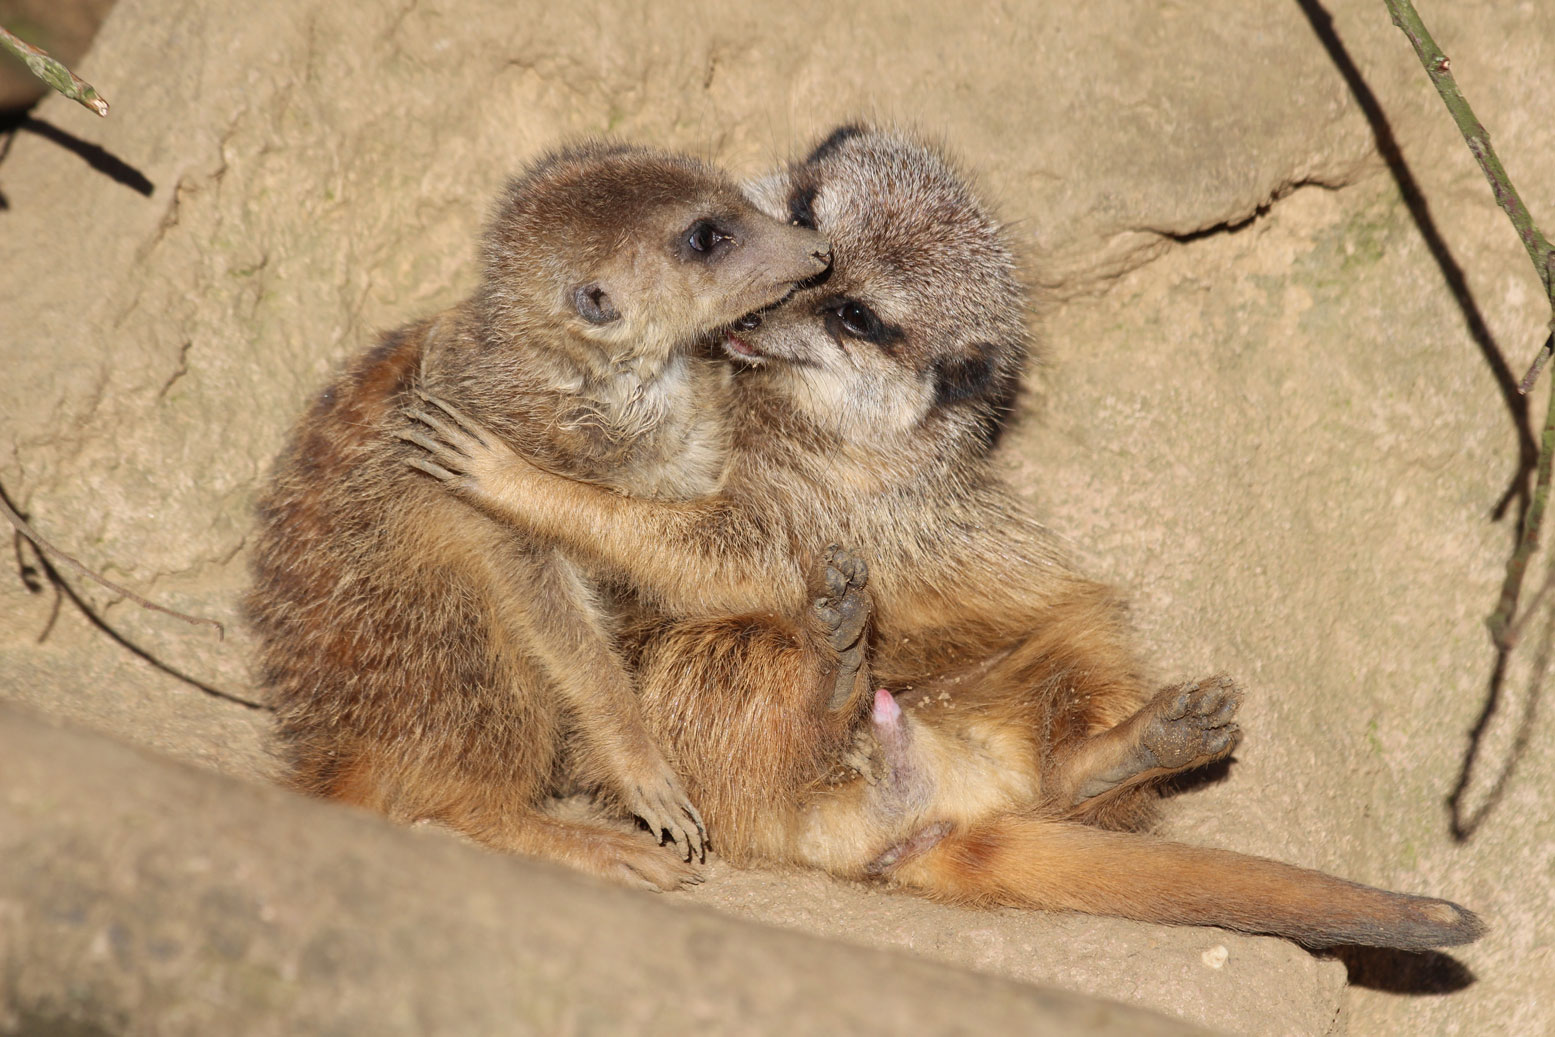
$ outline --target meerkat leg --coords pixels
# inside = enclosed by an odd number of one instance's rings
[[[633,887],[665,892],[703,880],[692,864],[632,834],[549,816],[531,808],[496,812],[483,796],[476,796],[450,805],[434,818],[488,847],[499,851],[555,861],[607,880]]]
[[[1066,754],[1048,778],[1048,791],[1060,805],[1073,807],[1117,789],[1197,767],[1230,754],[1241,736],[1234,719],[1243,694],[1230,677],[1222,675],[1162,690],[1135,715],[1112,728],[1083,741]]]
[[[811,575],[811,618],[819,637],[837,653],[837,667],[827,705],[832,712],[857,712],[861,694],[867,694],[871,685],[867,663],[867,629],[874,603],[866,588],[869,570],[864,560],[835,545],[830,545]],[[874,730],[868,725],[858,725],[850,743],[841,751],[830,779],[834,783],[856,774],[872,784],[885,776],[886,768]]]
[[[523,637],[514,648],[536,657],[577,727],[580,742],[574,770],[587,781],[601,775],[603,789],[619,806],[643,820],[657,837],[674,842],[688,861],[694,856],[705,860],[705,828],[700,814],[689,799],[644,722],[633,682],[615,650],[590,587],[567,560],[554,553],[537,564],[524,558],[501,574],[506,592],[497,604],[505,620],[498,635]]]
[[[786,859],[791,827],[805,793],[848,769],[856,731],[866,727],[870,694],[866,635],[873,602],[865,588],[868,567],[845,551],[829,547],[811,568],[811,602],[796,622],[766,614],[684,622],[653,630],[643,645],[638,675],[644,716],[703,809],[719,854],[738,863]],[[859,767],[869,767],[869,750],[862,750]]]
[[[440,757],[407,761],[405,751],[374,743],[340,745],[325,757],[317,753],[294,784],[300,791],[381,813],[402,824],[424,820],[437,822],[490,849],[557,862],[610,881],[634,887],[665,891],[702,880],[695,866],[638,835],[545,814],[539,809],[535,788],[516,773],[511,781],[498,780],[494,774],[462,775]]]

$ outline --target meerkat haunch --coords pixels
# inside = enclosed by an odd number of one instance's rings
[[[435,454],[455,492],[519,527],[561,537],[577,556],[628,581],[673,623],[643,640],[639,678],[645,716],[700,799],[720,851],[738,862],[797,863],[853,878],[875,877],[941,900],[1096,912],[1286,935],[1308,944],[1358,943],[1420,948],[1466,942],[1483,932],[1473,913],[1446,901],[1382,891],[1273,861],[1166,842],[1137,832],[1153,818],[1156,778],[1221,758],[1236,745],[1239,690],[1224,677],[1155,691],[1130,647],[1116,596],[1073,570],[1049,533],[1031,519],[989,462],[1027,355],[1022,295],[997,226],[936,151],[899,135],[846,127],[754,192],[765,209],[826,233],[836,252],[829,277],[725,340],[728,350],[753,364],[735,380],[738,421],[727,475],[716,497],[686,502],[634,500],[544,472],[503,449],[473,423],[445,438]],[[852,702],[830,718],[836,694],[823,639],[795,637],[785,617],[806,615],[804,544],[845,543],[870,560],[869,589],[852,580],[841,596],[870,594],[874,607],[871,655],[861,672],[902,693],[868,709],[882,774],[838,780],[827,767],[846,755]]]
[[[613,645],[612,620],[593,581],[543,537],[521,534],[448,495],[405,463],[415,453],[402,414],[426,392],[454,401],[510,445],[550,469],[633,493],[678,498],[709,493],[718,483],[731,436],[724,412],[728,370],[697,358],[703,339],[754,311],[773,305],[828,266],[829,247],[817,232],[760,214],[725,176],[696,160],[622,145],[590,143],[551,154],[509,185],[483,238],[484,277],[472,298],[444,315],[396,331],[352,363],[299,424],[263,499],[248,612],[260,636],[262,665],[296,787],[408,820],[433,818],[497,849],[559,859],[603,876],[664,889],[689,879],[704,839],[700,816],[642,720],[631,680]],[[548,795],[578,787],[594,790],[678,844],[685,862],[628,834],[557,820],[540,809]]]

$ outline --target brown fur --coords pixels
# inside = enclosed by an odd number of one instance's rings
[[[1130,832],[1149,824],[1156,801],[1150,779],[1207,762],[1231,751],[1238,690],[1224,679],[1155,692],[1131,650],[1116,596],[1073,570],[1049,534],[1031,519],[987,463],[1025,360],[1024,312],[1011,261],[993,222],[934,151],[898,136],[846,128],[756,191],[765,207],[828,234],[838,259],[828,278],[728,342],[731,353],[768,358],[736,380],[739,421],[722,493],[705,501],[648,503],[548,474],[457,434],[440,450],[456,491],[505,521],[567,541],[569,551],[626,581],[675,624],[643,646],[640,678],[645,716],[706,806],[720,852],[739,862],[795,862],[858,878],[877,874],[942,900],[1087,910],[1284,934],[1308,942],[1372,942],[1411,947],[1463,942],[1482,931],[1474,915],[1443,901],[1400,896],[1248,856],[1176,846]],[[875,608],[874,677],[902,693],[908,715],[895,725],[875,721],[887,761],[882,779],[828,782],[828,761],[844,755],[859,701],[827,717],[829,653],[819,640],[783,635],[783,617],[804,616],[806,558],[825,542],[842,542],[869,559]]]
[[[404,412],[426,391],[457,402],[508,443],[551,468],[644,494],[678,497],[710,492],[722,471],[729,435],[720,405],[728,374],[692,356],[698,340],[754,309],[770,305],[825,267],[823,239],[758,213],[723,175],[693,160],[618,145],[591,144],[552,154],[510,185],[484,238],[484,279],[473,298],[450,312],[390,334],[329,387],[295,432],[262,502],[249,613],[260,636],[263,675],[278,709],[279,732],[296,787],[406,819],[435,818],[492,847],[560,860],[608,877],[663,888],[693,877],[692,869],[644,840],[542,815],[545,798],[577,785],[599,792],[682,843],[686,858],[701,848],[700,818],[646,728],[595,584],[543,538],[522,535],[448,495],[411,467]]]

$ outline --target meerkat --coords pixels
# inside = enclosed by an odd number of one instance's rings
[[[746,315],[777,303],[829,264],[829,246],[817,232],[760,214],[725,175],[696,159],[593,141],[547,155],[509,184],[483,237],[481,283],[470,299],[449,311],[389,334],[328,387],[296,429],[261,503],[253,587],[247,602],[293,785],[310,793],[370,808],[401,820],[434,819],[496,849],[556,859],[608,878],[661,889],[693,879],[705,836],[701,817],[645,725],[596,583],[545,539],[517,531],[452,498],[406,465],[404,409],[425,391],[449,398],[534,462],[626,492],[674,498],[704,495],[717,487],[731,434],[720,402],[728,390],[727,369],[697,359],[698,342]],[[553,818],[542,809],[550,795],[577,787],[593,790],[677,844],[682,860],[632,835]]]
[[[684,502],[636,500],[550,474],[518,458],[453,407],[439,423],[433,475],[504,522],[566,540],[568,552],[628,582],[669,625],[644,637],[637,661],[644,714],[699,797],[719,851],[737,863],[803,864],[849,878],[873,878],[948,902],[1079,910],[1284,935],[1311,945],[1358,943],[1420,948],[1466,942],[1483,932],[1474,914],[1448,901],[1390,893],[1273,861],[1167,842],[1141,833],[1154,817],[1156,779],[1224,757],[1237,744],[1240,689],[1223,677],[1156,690],[1130,647],[1118,597],[1073,569],[1051,534],[1031,518],[989,463],[1028,355],[1023,296],[998,226],[936,150],[900,134],[846,126],[752,193],[765,210],[826,233],[836,253],[828,277],[724,340],[727,351],[752,365],[735,379],[736,433],[723,486],[713,498]],[[899,689],[866,705],[881,774],[838,778],[860,696],[841,695],[825,637],[795,632],[807,612],[806,544],[842,542],[869,560],[869,575],[843,573],[808,619],[823,626],[849,597],[873,602],[868,658],[857,678]]]

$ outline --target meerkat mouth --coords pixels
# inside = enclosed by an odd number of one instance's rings
[[[713,339],[720,343],[727,354],[733,358],[757,363],[772,358],[772,354],[763,351],[751,343],[748,337],[741,337],[740,332],[753,332],[762,324],[765,314],[783,306],[801,290],[812,282],[802,282],[791,285],[786,293],[778,299],[746,314],[727,326],[714,333]],[[826,273],[830,272],[829,266]]]
[[[726,352],[733,357],[746,360],[757,360],[764,359],[766,355],[738,333],[742,331],[749,332],[759,327],[763,318],[758,310],[746,315],[737,321],[723,333],[722,344]]]
[[[741,337],[741,332],[749,333],[759,328],[763,321],[763,314],[787,300],[794,293],[790,291],[783,299],[746,314],[728,326],[720,330],[716,335],[725,352],[733,358],[750,361],[759,361],[767,358],[767,354],[752,344],[747,337]]]

